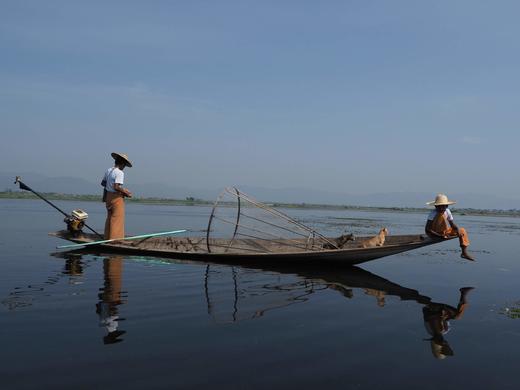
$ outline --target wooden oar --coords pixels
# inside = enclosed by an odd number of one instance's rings
[[[141,239],[160,236],[177,234],[185,232],[188,230],[177,230],[175,231],[163,232],[134,236],[117,239],[113,239],[96,241],[85,243],[57,246],[57,249],[75,248],[85,246],[95,245],[108,243],[116,241],[132,240],[137,239]]]

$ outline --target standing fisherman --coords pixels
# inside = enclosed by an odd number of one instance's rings
[[[115,152],[110,154],[115,159],[114,167],[108,169],[105,174],[101,184],[106,189],[106,198],[104,195],[107,211],[107,215],[104,234],[106,239],[115,239],[124,238],[125,234],[124,232],[125,212],[124,197],[132,197],[132,193],[127,189],[123,187],[124,179],[124,175],[123,171],[125,166],[132,167],[127,155]]]

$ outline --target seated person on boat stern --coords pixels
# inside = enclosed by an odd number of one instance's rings
[[[132,197],[132,193],[127,189],[123,188],[124,178],[123,170],[125,166],[132,167],[131,163],[125,154],[115,153],[111,154],[115,161],[114,167],[108,169],[105,174],[101,184],[106,190],[106,200],[107,216],[105,224],[105,239],[115,239],[124,238],[125,234],[124,232],[125,212],[124,197]]]
[[[470,242],[466,230],[463,228],[455,225],[452,214],[448,207],[449,205],[457,203],[453,201],[449,201],[447,196],[444,194],[437,194],[435,201],[429,202],[426,205],[434,205],[435,209],[430,213],[425,227],[425,231],[428,236],[446,239],[451,238],[458,237],[461,249],[461,257],[470,260],[475,260],[467,251]]]

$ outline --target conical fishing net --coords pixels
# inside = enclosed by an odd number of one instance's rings
[[[217,253],[292,253],[315,251],[321,251],[327,249],[337,249],[336,243],[326,238],[311,228],[266,204],[260,202],[236,188],[226,188],[220,195],[215,203],[209,220],[206,240],[208,252]]]

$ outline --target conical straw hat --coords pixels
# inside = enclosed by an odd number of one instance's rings
[[[114,152],[110,155],[115,159],[119,157],[119,158],[123,159],[128,167],[132,167],[132,164],[128,158],[128,157],[126,154]]]
[[[434,201],[432,201],[425,204],[430,205],[438,206],[442,205],[451,205],[456,203],[457,202],[448,200],[447,195],[443,194],[439,193],[441,194],[437,194],[437,195]]]

